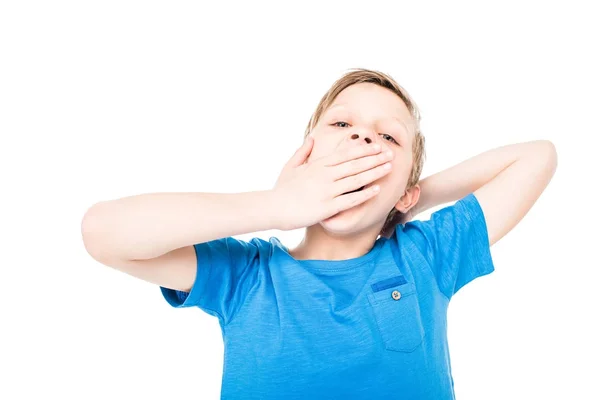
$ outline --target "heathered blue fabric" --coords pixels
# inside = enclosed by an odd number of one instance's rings
[[[257,238],[245,242],[231,237],[195,245],[198,263],[196,280],[190,294],[161,287],[162,294],[172,307],[198,307],[219,320],[224,340],[224,358],[221,399],[311,399],[403,399],[436,400],[455,399],[447,338],[447,307],[452,296],[467,283],[494,270],[485,219],[476,197],[470,194],[454,204],[434,212],[428,220],[417,220],[398,225],[392,238],[379,238],[370,252],[360,257],[342,261],[293,259],[278,239],[272,237],[267,241]],[[190,394],[190,398],[203,398],[202,393]]]

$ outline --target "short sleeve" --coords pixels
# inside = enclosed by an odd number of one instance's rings
[[[406,223],[402,228],[395,227],[403,230],[405,235],[409,236],[430,265],[437,280],[439,288],[449,299],[462,287],[476,278],[495,271],[491,255],[487,227],[482,208],[472,192],[452,205],[441,209],[431,214],[430,219],[423,221],[417,220]]]
[[[195,281],[189,293],[168,288],[160,287],[163,296],[170,305],[177,308],[192,307],[198,307],[207,313],[220,319],[226,325],[241,306],[248,293],[258,278],[258,246],[256,241],[247,242],[230,237],[220,239],[194,245],[197,260]]]

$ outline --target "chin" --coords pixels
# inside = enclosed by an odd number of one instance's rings
[[[366,227],[364,218],[366,202],[359,205],[339,213],[320,222],[323,229],[335,235],[340,236],[356,233],[360,231]]]

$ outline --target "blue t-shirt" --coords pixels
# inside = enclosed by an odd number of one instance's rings
[[[272,237],[267,241],[255,238],[248,242],[229,237],[195,245],[198,263],[196,279],[190,294],[161,287],[162,294],[172,307],[197,307],[219,319],[224,341],[224,358],[221,399],[312,399],[401,399],[438,400],[455,399],[447,339],[447,308],[451,297],[467,283],[494,270],[484,215],[475,196],[470,194],[454,204],[432,213],[429,220],[417,220],[398,225],[390,238],[378,238],[371,250],[363,256],[343,261],[294,259],[278,239]]]

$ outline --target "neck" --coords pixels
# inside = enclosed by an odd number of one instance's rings
[[[302,241],[297,247],[290,251],[290,255],[298,260],[346,260],[356,258],[364,255],[372,249],[377,238],[380,228],[373,228],[347,235],[340,236],[334,235],[326,231],[320,224],[317,224],[306,228],[304,237]]]

